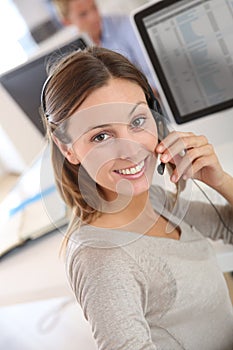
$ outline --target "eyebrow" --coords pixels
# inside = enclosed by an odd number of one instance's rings
[[[144,101],[139,101],[139,102],[134,105],[136,106],[134,106],[129,114],[130,117],[132,114],[136,109],[139,105],[143,104],[147,105],[148,104]]]
[[[96,129],[103,128],[107,128],[112,126],[112,124],[103,124],[95,126],[90,126],[83,134],[83,135],[86,134],[91,131]]]
[[[95,126],[90,126],[83,134],[83,135],[86,134],[91,131],[96,129],[103,128],[107,128],[112,126],[112,124],[103,124]],[[131,111],[129,113],[129,117],[131,116],[139,105],[143,104],[147,105],[148,104],[144,101],[139,101],[139,102],[135,104]]]

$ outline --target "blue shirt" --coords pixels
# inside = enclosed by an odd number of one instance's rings
[[[102,34],[100,46],[104,47],[109,49],[120,53],[126,57],[143,72],[146,76],[152,88],[155,88],[155,83],[150,72],[150,70],[138,41],[135,34],[131,23],[129,17],[125,16],[109,16],[102,16],[102,23],[103,27],[102,30]]]

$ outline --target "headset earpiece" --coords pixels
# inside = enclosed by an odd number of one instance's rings
[[[148,101],[148,104],[151,110],[151,111],[156,123],[158,132],[158,137],[159,141],[161,141],[168,135],[169,131],[166,124],[166,120],[163,114],[161,107],[152,90],[150,86],[149,87],[150,97]],[[157,167],[157,171],[160,175],[164,175],[165,165],[162,161]]]

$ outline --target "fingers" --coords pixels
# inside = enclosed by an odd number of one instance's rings
[[[171,181],[176,182],[182,177],[185,180],[189,178],[195,177],[195,173],[196,174],[202,169],[215,161],[215,155],[212,151],[212,146],[208,144],[203,146],[196,148],[191,149],[186,152],[186,154],[180,161],[176,161],[176,167],[172,175]]]
[[[193,148],[199,147],[208,144],[208,141],[205,136],[198,136],[191,133],[175,132],[171,132],[157,147],[156,151],[162,154],[161,159],[161,160],[165,162],[169,161],[184,150],[187,150]]]
[[[171,181],[176,182],[182,177],[185,179],[192,177],[204,167],[208,165],[214,161],[215,154],[212,146],[208,142],[205,136],[197,136],[192,133],[176,132],[172,132],[157,146],[156,151],[161,154],[161,161],[165,163],[170,162],[176,166],[174,171],[171,177]],[[184,153],[184,149],[186,152]]]
[[[196,174],[204,168],[208,166],[210,165],[208,164],[213,164],[215,160],[215,156],[212,154],[210,155],[201,157],[196,160],[192,163],[192,166],[187,169],[182,177],[186,180],[186,179],[194,177],[195,175]]]

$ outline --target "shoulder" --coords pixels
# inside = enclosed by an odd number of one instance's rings
[[[108,28],[112,27],[111,28],[115,27],[119,30],[129,28],[131,28],[131,24],[129,16],[123,15],[106,15],[102,17],[104,25],[108,27]]]
[[[130,23],[130,21],[129,16],[125,15],[115,14],[109,14],[107,15],[103,15],[102,17],[103,21],[107,22],[118,23]]]
[[[152,185],[150,188],[150,198],[154,209],[160,212],[164,210],[165,209],[169,211],[173,211],[172,210],[176,201],[176,194],[170,191],[165,191],[161,186],[157,185]]]
[[[122,271],[129,273],[130,272],[136,271],[139,267],[134,259],[125,251],[123,247],[116,245],[109,241],[97,240],[90,240],[76,248],[67,253],[66,262],[70,269],[80,268],[88,273],[96,272],[98,270],[101,274],[116,273]]]
[[[124,288],[131,290],[139,289],[139,290],[147,288],[147,282],[144,273],[135,260],[121,247],[107,247],[108,242],[92,242],[93,244],[82,246],[72,252],[72,256],[67,256],[66,264],[68,277],[71,286],[80,304],[82,304],[82,292],[88,288],[94,292],[113,294],[118,290],[124,290]]]

